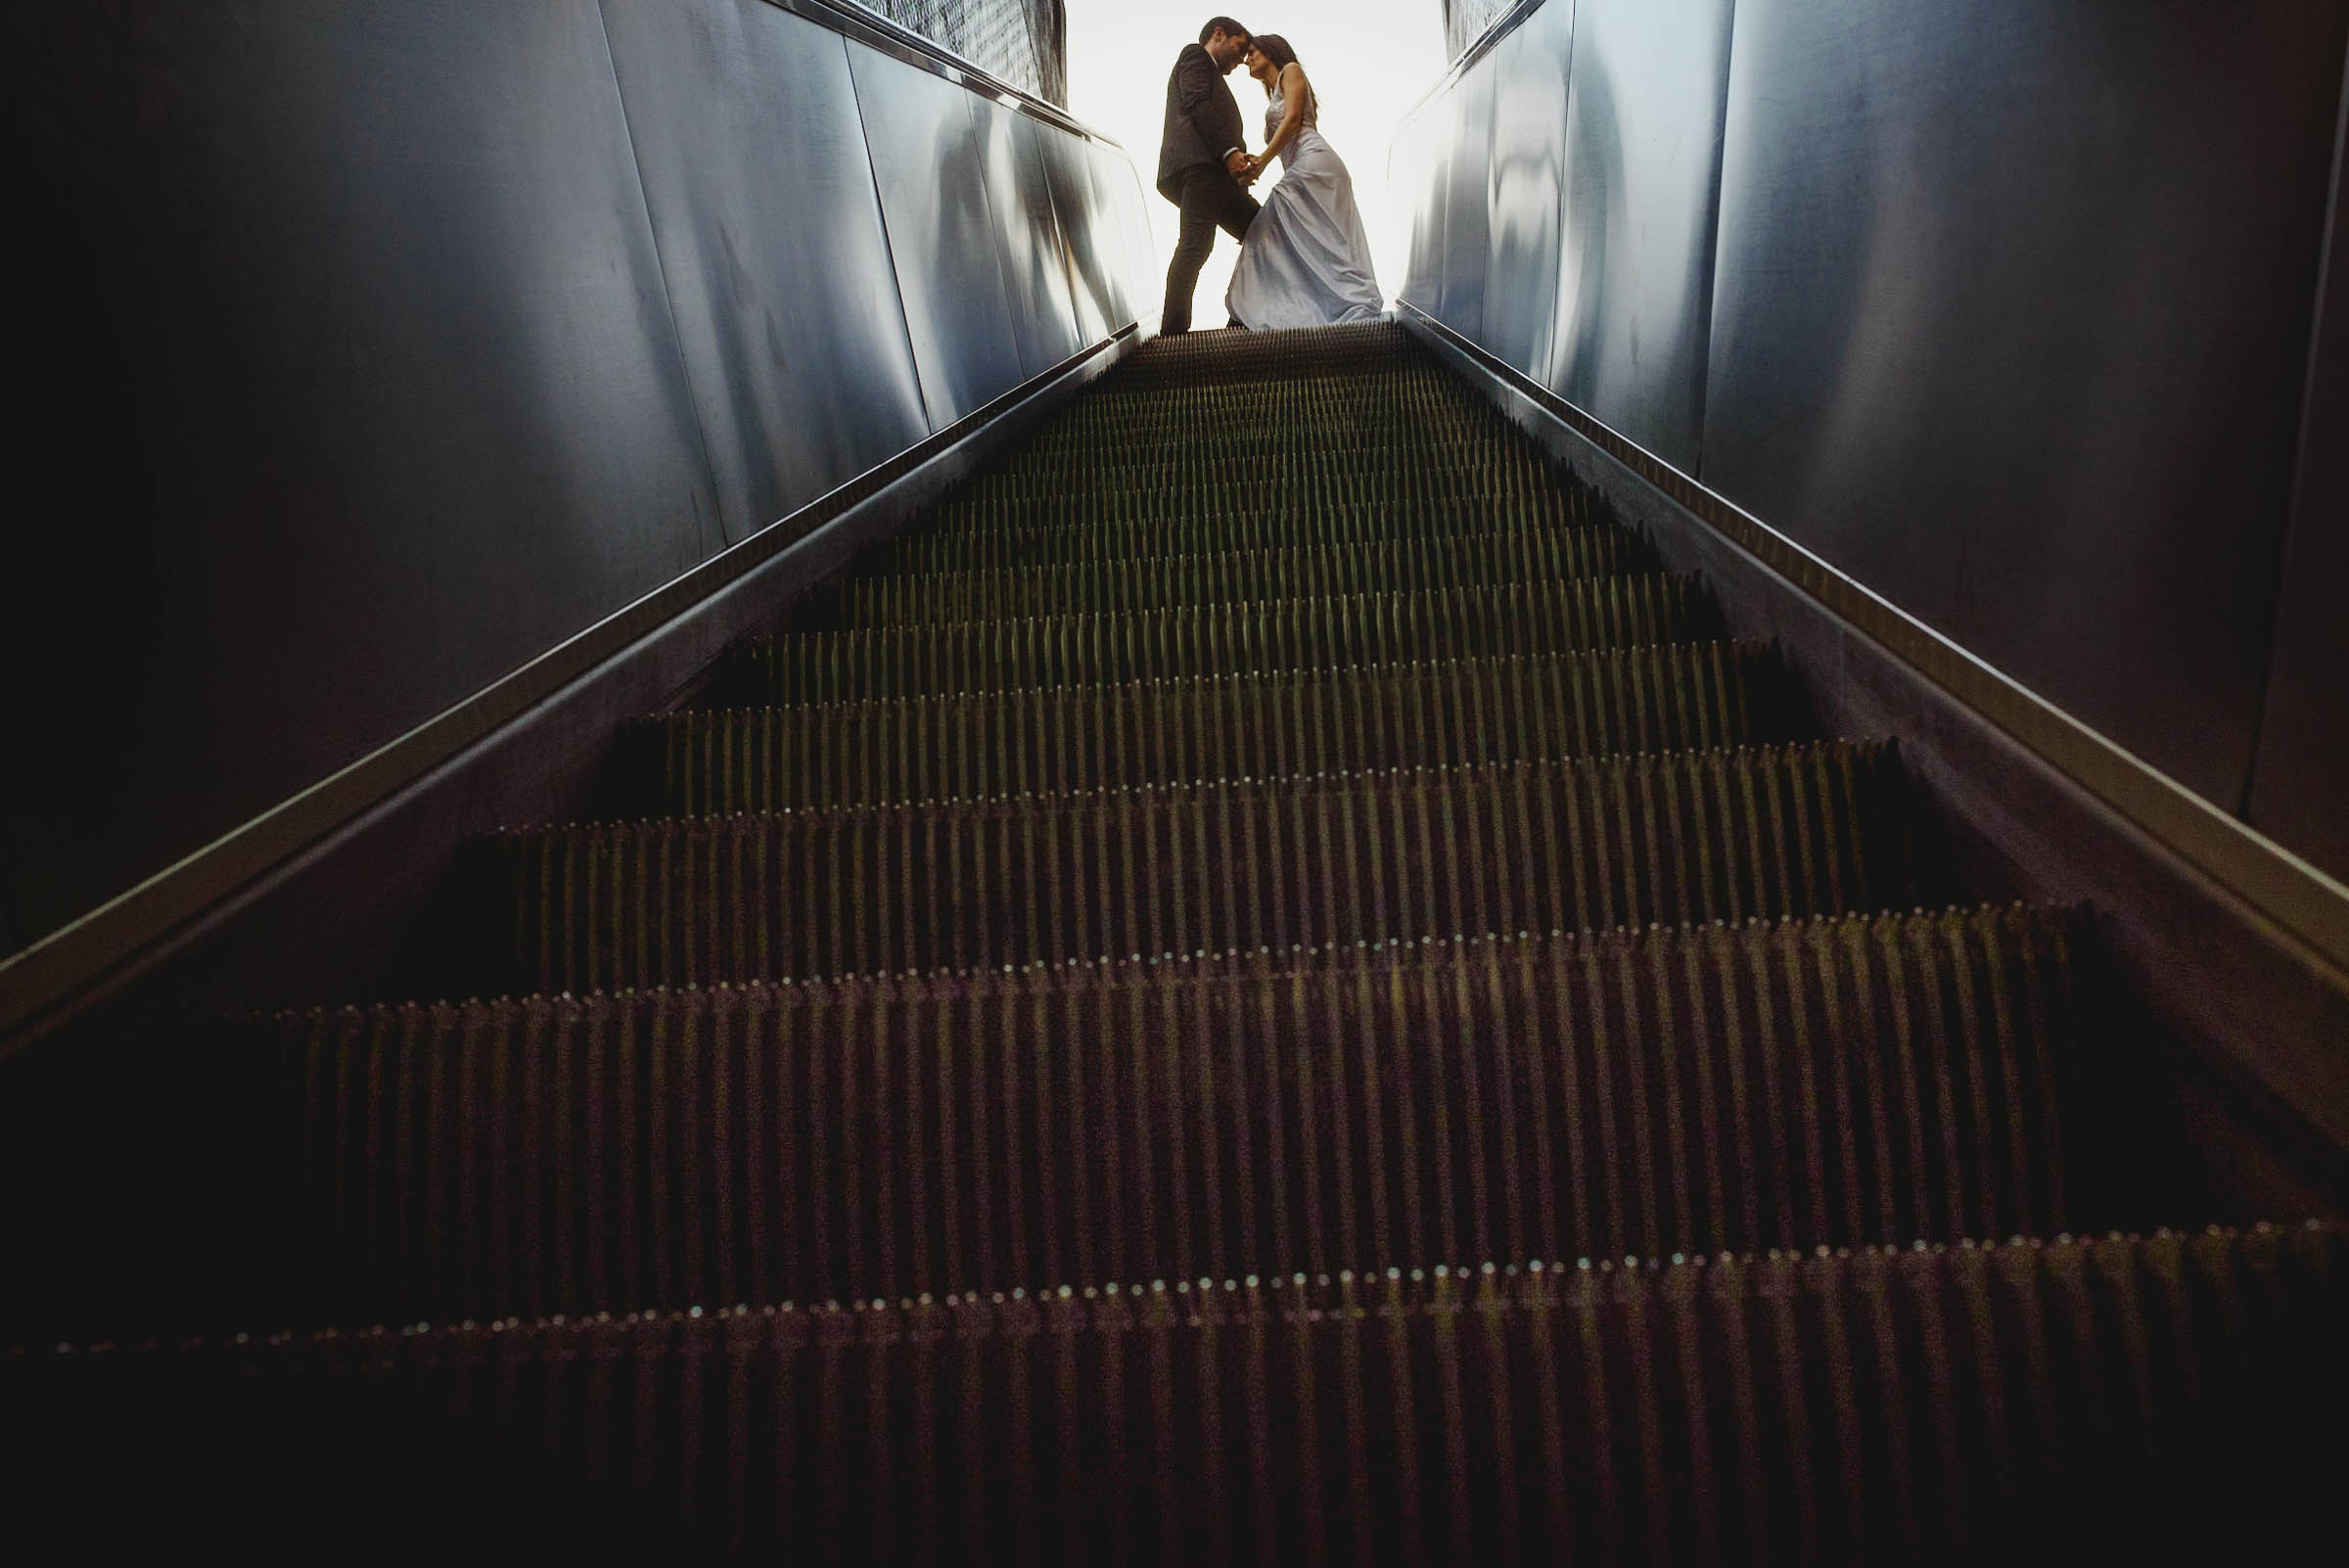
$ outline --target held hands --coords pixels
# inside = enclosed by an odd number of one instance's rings
[[[1263,167],[1262,161],[1242,151],[1235,150],[1226,156],[1225,162],[1227,171],[1236,182],[1244,188],[1253,184],[1261,174]]]

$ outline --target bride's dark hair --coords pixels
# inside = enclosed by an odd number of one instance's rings
[[[1275,65],[1275,81],[1279,72],[1299,61],[1295,51],[1281,35],[1269,33],[1252,34],[1251,43]],[[1273,83],[1266,83],[1266,90],[1268,97],[1273,89]]]

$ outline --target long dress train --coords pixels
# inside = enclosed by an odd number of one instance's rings
[[[1319,326],[1375,319],[1384,313],[1385,300],[1374,274],[1368,239],[1355,200],[1351,176],[1343,161],[1317,129],[1317,107],[1309,100],[1303,123],[1281,158],[1284,173],[1249,229],[1225,300],[1232,320],[1252,330]],[[1276,90],[1267,103],[1267,135],[1268,141],[1285,115],[1285,98]]]

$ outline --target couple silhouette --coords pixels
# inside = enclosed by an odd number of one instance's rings
[[[1230,325],[1253,330],[1320,326],[1379,318],[1385,310],[1349,170],[1318,129],[1318,100],[1293,49],[1279,34],[1253,34],[1233,18],[1218,16],[1203,25],[1198,42],[1182,47],[1169,79],[1157,189],[1181,211],[1179,237],[1169,270],[1161,325],[1162,336],[1189,331],[1196,284],[1220,227],[1242,245],[1226,300]],[[1242,64],[1267,94],[1264,150],[1248,154],[1240,110],[1224,78]],[[1261,204],[1249,190],[1277,160],[1283,172]]]

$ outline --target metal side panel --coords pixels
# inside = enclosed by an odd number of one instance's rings
[[[2335,179],[2325,283],[2310,361],[2293,504],[2248,818],[2256,827],[2295,850],[2337,879],[2349,882],[2349,618],[2342,601],[2349,588],[2349,84],[2345,84],[2341,125],[2336,129]]]
[[[0,1338],[34,1322],[286,1320],[280,1258],[238,1247],[211,1220],[254,1199],[234,1152],[198,1134],[184,1162],[167,1157],[194,1123],[170,1094],[124,1094],[125,1084],[167,1081],[210,1036],[188,1021],[340,999],[469,993],[468,977],[481,973],[479,884],[464,873],[465,843],[499,824],[565,819],[614,798],[599,788],[617,724],[667,706],[728,644],[773,624],[776,609],[897,530],[1112,367],[1131,346],[1130,338],[1106,342],[1050,378],[944,436],[930,438],[809,509],[806,528],[776,529],[717,558],[588,635],[560,671],[517,673],[534,691],[477,718],[464,745],[371,797],[338,803],[262,874],[228,881],[125,965],[82,974],[85,984],[37,993],[59,977],[0,967],[0,1226],[12,1271],[0,1302]],[[177,1186],[160,1199],[151,1173],[167,1166]]]
[[[1495,96],[1489,224],[1491,252],[1481,343],[1491,352],[1518,371],[1546,382],[1554,350],[1562,256],[1567,239],[1565,205],[1569,79],[1577,0],[1551,0],[1503,39],[1481,69],[1492,74]]]
[[[1564,120],[1565,243],[1558,253],[1557,324],[1553,357],[1538,379],[1676,466],[1694,471],[1700,444],[1722,129],[1729,58],[1732,0],[1581,0],[1572,33],[1571,90]],[[1488,292],[1488,344],[1499,301]]]
[[[1113,333],[1116,281],[1124,263],[1124,235],[1114,213],[1104,213],[1095,200],[1091,172],[1091,144],[1071,136],[1047,134],[1037,140],[1036,146],[1063,248],[1077,335],[1084,343],[1098,342]]]
[[[1066,260],[1040,158],[1039,139],[1061,134],[999,104],[972,94],[969,107],[982,143],[990,208],[1023,373],[1032,378],[1065,361],[1078,348]]]
[[[0,951],[23,945],[469,696],[578,630],[683,573],[721,547],[718,510],[596,0],[229,7],[156,3],[38,8],[20,19],[6,67],[17,130],[20,310],[11,363],[39,405],[19,428],[21,493],[71,499],[11,529],[5,650],[20,676],[72,659],[71,678],[23,678],[12,714],[20,735],[38,735],[42,765],[8,769]]]
[[[695,0],[662,7],[605,0],[604,11],[624,102],[730,540],[737,541],[923,439],[929,430],[842,38],[813,23],[757,0]]]
[[[1146,309],[1154,320],[1161,306],[1155,281],[1137,275],[1135,261],[1137,245],[1146,245],[1146,227],[1135,196],[1128,191],[1134,180],[1125,157],[1112,148],[1096,145],[1089,149],[1088,175],[1102,221],[1113,232],[1105,237],[1104,250],[1114,254],[1112,321],[1119,326],[1138,320]]]
[[[1398,130],[1390,149],[1388,179],[1392,199],[1409,226],[1405,272],[1395,298],[1434,315],[1440,301],[1444,228],[1449,167],[1444,156],[1437,128],[1448,121],[1443,103],[1425,105]]]
[[[1150,221],[1150,204],[1161,199],[1150,189],[1133,161],[1121,152],[1103,147],[1100,153],[1111,179],[1127,238],[1132,305],[1130,319],[1146,334],[1155,334],[1163,314],[1164,277],[1169,262],[1159,255]]]
[[[1730,74],[1702,480],[2210,800],[2234,805],[2246,777],[2284,519],[2349,10],[2337,0],[1990,0],[1945,7],[1887,0],[1741,0]]]
[[[1134,322],[1146,334],[1157,334],[1159,317],[1165,313],[1165,276],[1169,262],[1158,254],[1158,241],[1151,238],[1151,203],[1163,200],[1127,153],[1110,153],[1109,165],[1116,173],[1126,224],[1128,252],[1132,252],[1132,278],[1134,282]]]
[[[2342,1212],[2349,1196],[2349,893],[1991,669],[1790,540],[1436,324],[1406,311],[1405,324],[1512,420],[1597,487],[1673,570],[1713,585],[1734,635],[1776,644],[1801,674],[1808,697],[1828,734],[1898,736],[1905,771],[1935,806],[1985,894],[2094,908],[2097,934],[2092,948],[2121,965],[2114,1041],[2167,1082],[2174,1106],[2193,1106],[2198,1153],[2176,1173],[2184,1182],[2223,1195],[2234,1216]]]
[[[1490,69],[1474,69],[1452,88],[1436,122],[1445,139],[1434,151],[1449,164],[1436,318],[1467,337],[1481,341],[1485,293],[1491,254],[1489,192],[1493,130],[1494,79]]]
[[[2349,882],[2349,607],[2344,607],[2342,584],[2349,581],[2349,505],[2328,514],[2303,513],[2295,524],[2286,559],[2272,675],[2268,687],[2248,817],[2251,823],[2336,878]],[[2336,400],[2334,438],[2349,450],[2349,419],[2343,419]]]
[[[941,431],[1019,384],[1023,376],[988,194],[985,148],[964,88],[852,40],[847,47],[915,358],[932,428]]]
[[[1012,116],[1022,156],[1023,191],[1039,231],[1051,236],[1042,261],[1051,269],[1044,286],[1054,300],[1059,329],[1055,363],[1111,335],[1107,322],[1088,326],[1077,303],[1077,274],[1070,225],[1087,222],[1086,214],[1064,215],[1056,196],[1048,154],[1056,146],[1082,146],[1084,141],[1025,115]]]

